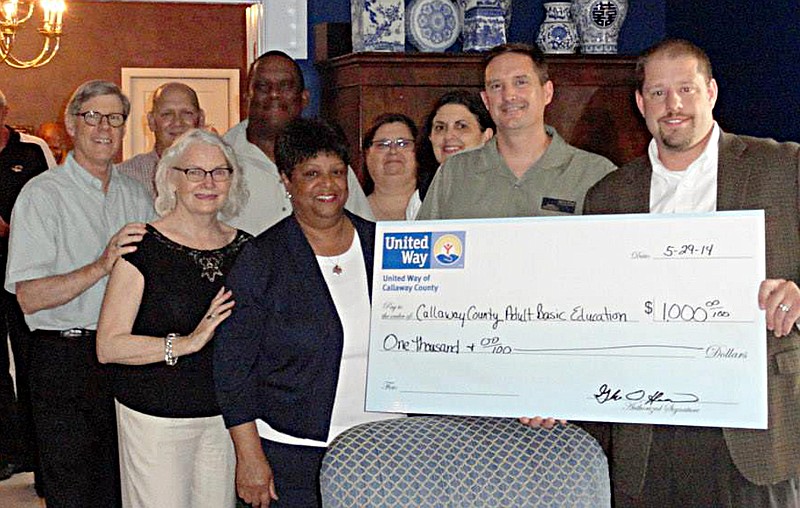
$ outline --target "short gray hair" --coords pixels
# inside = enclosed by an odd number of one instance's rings
[[[221,219],[228,220],[237,216],[248,200],[249,196],[245,181],[242,176],[242,172],[232,148],[215,133],[201,129],[191,129],[176,139],[172,145],[164,151],[156,169],[155,180],[157,195],[155,202],[155,211],[162,217],[174,210],[176,203],[174,189],[170,188],[169,181],[171,169],[191,146],[201,143],[219,148],[227,162],[233,170],[231,178],[231,186],[225,203],[220,211]]]
[[[123,107],[123,114],[127,120],[131,107],[128,97],[123,94],[121,90],[115,83],[102,80],[92,80],[84,83],[77,88],[70,98],[65,111],[65,121],[70,123],[71,117],[80,113],[85,102],[95,97],[107,95],[113,95],[119,98]]]

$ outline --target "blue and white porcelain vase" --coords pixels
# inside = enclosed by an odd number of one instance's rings
[[[512,11],[512,0],[500,0],[499,2],[503,10],[506,34],[509,34]],[[468,4],[473,5],[477,2],[473,0],[455,0],[456,5],[458,6],[461,18],[460,20],[463,27],[464,15],[465,11],[467,10]]]
[[[572,0],[572,15],[578,29],[582,54],[617,54],[617,42],[620,30],[628,10],[628,0]]]
[[[464,0],[462,7],[464,11],[463,33],[463,51],[486,51],[496,46],[506,42],[506,9],[502,0]],[[510,2],[506,4],[510,7]]]
[[[404,17],[405,11],[404,0],[351,0],[352,47],[354,52],[378,51],[395,52],[404,52],[405,30]]]
[[[412,0],[406,9],[406,31],[408,42],[422,52],[443,52],[455,43],[461,32],[462,24],[459,9],[451,0]]]
[[[575,53],[579,40],[578,32],[571,16],[571,2],[560,2],[544,2],[545,18],[540,28],[536,41],[537,45],[544,53],[551,54],[566,54]]]

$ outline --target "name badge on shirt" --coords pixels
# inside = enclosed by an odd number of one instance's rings
[[[543,197],[541,205],[541,209],[549,211],[574,214],[576,209],[576,202],[569,200],[553,198]]]

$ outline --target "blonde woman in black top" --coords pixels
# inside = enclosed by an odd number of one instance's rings
[[[214,396],[211,341],[218,325],[231,315],[234,304],[233,295],[222,286],[225,276],[249,235],[218,220],[220,215],[228,219],[237,213],[247,196],[235,158],[230,148],[215,134],[195,129],[183,134],[163,155],[156,172],[157,199],[155,205],[160,218],[147,226],[147,233],[135,251],[116,263],[109,280],[98,327],[97,352],[100,362],[112,364],[119,436],[123,506],[194,507],[235,507],[234,451]]]

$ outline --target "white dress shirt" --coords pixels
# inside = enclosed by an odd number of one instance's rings
[[[717,208],[717,178],[720,129],[715,122],[707,145],[701,155],[683,171],[673,171],[666,168],[661,162],[658,156],[658,150],[655,139],[651,140],[648,151],[648,155],[653,169],[651,180],[650,197],[650,213],[669,213],[714,212]]]
[[[223,138],[234,150],[250,195],[249,199],[237,217],[227,221],[232,226],[256,236],[292,213],[292,207],[276,166],[259,147],[247,140],[247,131],[248,120],[244,120],[230,129]],[[374,220],[370,206],[355,174],[352,169],[348,168],[348,186],[349,196],[345,206],[350,211],[368,220]]]

